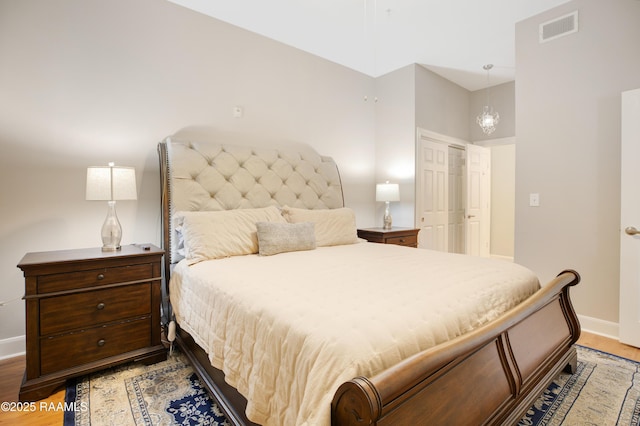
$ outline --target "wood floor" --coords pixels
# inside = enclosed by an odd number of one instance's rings
[[[0,425],[52,425],[59,426],[63,424],[63,420],[64,410],[57,407],[58,403],[64,403],[65,391],[62,387],[48,398],[35,402],[35,410],[31,411],[31,406],[27,407],[29,411],[5,411],[4,409],[0,411]],[[17,402],[19,389],[24,373],[26,363],[24,355],[17,357],[0,361],[0,402]],[[18,408],[14,406],[9,408]]]
[[[23,425],[54,425],[59,426],[63,424],[63,411],[58,405],[64,402],[64,388],[61,388],[48,398],[41,401],[37,401],[34,412],[0,411],[0,424]],[[0,402],[16,402],[25,367],[25,360],[24,355],[6,360],[0,361]],[[584,332],[579,339],[578,344],[614,354],[640,362],[640,349],[622,344],[615,340]]]

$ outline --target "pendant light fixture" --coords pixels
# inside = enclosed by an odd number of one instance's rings
[[[483,108],[482,113],[478,115],[476,120],[482,129],[485,134],[489,135],[494,132],[496,127],[499,122],[499,114],[492,109],[494,108],[490,106],[490,86],[489,71],[493,68],[492,64],[483,65],[483,69],[487,71],[487,90],[486,88],[487,96],[486,103]]]

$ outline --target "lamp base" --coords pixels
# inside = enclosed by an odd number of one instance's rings
[[[392,227],[392,218],[389,211],[389,202],[386,202],[385,215],[384,213],[383,224],[383,229],[386,230],[390,230]]]
[[[102,251],[105,252],[109,252],[121,250],[121,246],[120,244],[122,236],[122,229],[116,214],[115,206],[116,202],[114,201],[108,201],[108,211],[107,216],[101,230],[101,235],[103,244]]]

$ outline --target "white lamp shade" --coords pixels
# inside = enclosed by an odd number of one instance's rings
[[[87,167],[86,196],[86,200],[137,200],[135,168],[131,167],[98,166]]]
[[[376,184],[376,201],[388,202],[395,201],[400,201],[399,192],[399,184],[388,183]]]

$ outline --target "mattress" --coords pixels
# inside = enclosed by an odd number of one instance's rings
[[[264,425],[330,425],[330,402],[339,385],[357,376],[371,376],[418,352],[466,333],[496,318],[528,297],[539,289],[539,281],[531,271],[521,266],[504,261],[375,243],[358,243],[268,256],[250,255],[205,261],[190,266],[183,260],[173,270],[170,286],[171,301],[177,322],[206,351],[213,366],[223,371],[227,382],[247,398],[247,418]]]

